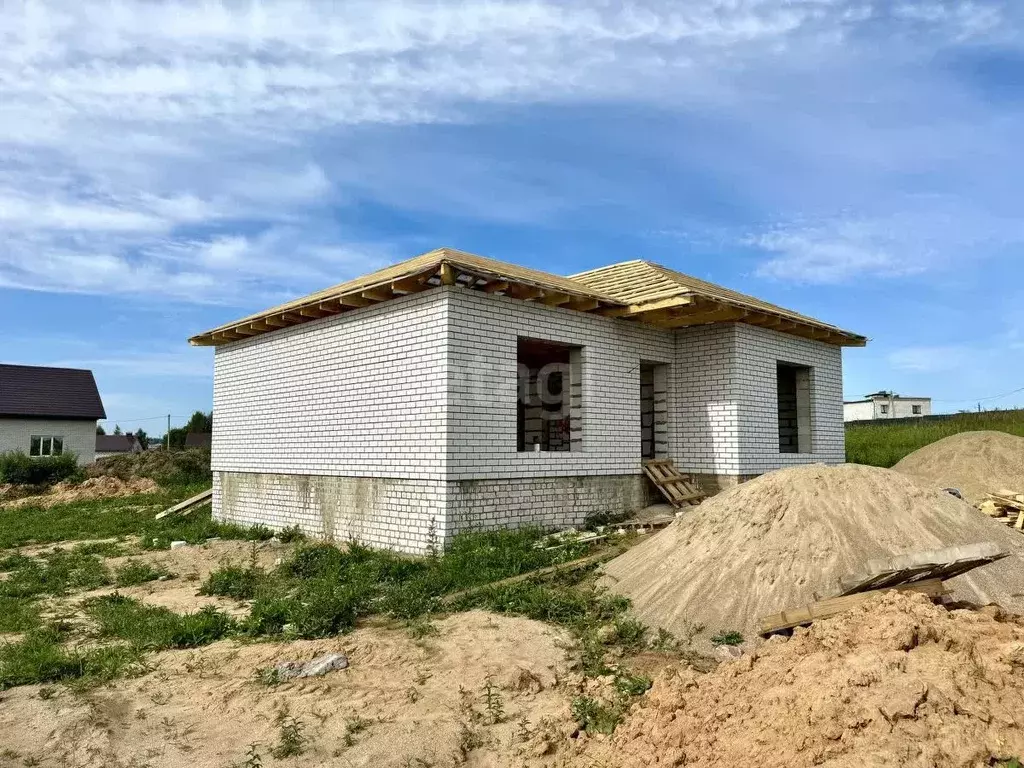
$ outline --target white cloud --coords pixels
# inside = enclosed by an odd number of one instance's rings
[[[515,158],[447,165],[421,150],[410,165],[401,138],[382,142],[382,157],[364,158],[352,136],[375,127],[473,122],[483,106],[631,102],[681,112],[705,107],[749,110],[772,92],[743,79],[770,70],[794,71],[878,46],[858,40],[875,23],[907,34],[896,49],[900,59],[930,59],[938,49],[965,40],[1007,40],[1020,31],[1020,18],[999,4],[978,2],[954,7],[938,0],[903,5],[889,13],[884,5],[850,0],[698,0],[682,3],[653,0],[622,5],[588,2],[485,0],[427,3],[410,0],[359,0],[335,5],[307,0],[272,2],[100,2],[12,0],[0,15],[0,285],[38,290],[160,295],[187,301],[228,300],[308,289],[391,257],[387,247],[369,246],[337,223],[331,209],[363,197],[390,205],[509,221],[541,219],[565,208],[568,196],[598,195],[615,186],[588,169],[521,168]],[[902,242],[847,225],[759,232],[750,241],[772,254],[763,274],[838,281],[857,274],[900,274],[917,269],[894,250]],[[547,181],[561,171],[562,188]],[[731,163],[725,152],[713,164]],[[881,167],[890,159],[868,157]]]

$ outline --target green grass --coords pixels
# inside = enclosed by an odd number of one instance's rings
[[[212,521],[209,509],[186,516],[171,516],[158,521],[153,519],[156,511],[188,498],[205,488],[201,485],[188,485],[164,489],[157,493],[58,505],[49,509],[26,507],[18,509],[16,514],[6,514],[0,530],[0,550],[27,545],[79,540],[115,538],[136,535],[140,536],[142,546],[149,549],[167,549],[173,540],[183,540],[194,544],[212,537],[235,539],[269,539],[274,533],[265,527],[248,528]],[[107,542],[95,546],[110,547]]]
[[[35,628],[40,625],[39,609],[36,601],[29,599],[0,595],[0,633],[24,632]]]
[[[96,624],[98,637],[113,638],[127,641],[136,649],[157,650],[176,648],[193,648],[209,644],[230,634],[235,628],[235,622],[226,614],[211,607],[189,614],[178,614],[165,608],[148,606],[137,600],[116,593],[86,600],[83,606],[86,613]]]
[[[962,414],[943,420],[920,420],[908,423],[858,425],[852,422],[846,426],[846,457],[849,462],[890,468],[904,457],[924,446],[960,432],[989,430],[1005,432],[1024,437],[1024,410],[1012,410]]]
[[[64,682],[88,685],[99,684],[121,677],[141,662],[141,653],[136,649],[120,645],[98,647],[85,650],[67,648],[63,642],[64,638],[52,629],[39,629],[28,633],[24,638],[17,642],[0,645],[0,690],[19,685],[58,682]]]
[[[115,569],[114,582],[119,587],[133,586],[171,576],[165,568],[156,566],[140,561],[130,559]]]

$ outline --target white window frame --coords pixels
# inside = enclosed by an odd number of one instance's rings
[[[63,455],[64,451],[64,435],[30,435],[29,456],[33,458],[44,458],[57,457]],[[33,453],[33,445],[37,440],[39,443],[39,453]],[[59,440],[59,450],[54,453],[54,445]],[[43,450],[46,445],[46,451]]]

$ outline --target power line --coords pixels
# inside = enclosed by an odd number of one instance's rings
[[[996,395],[978,398],[970,398],[957,400],[943,399],[934,399],[933,402],[956,403],[979,402],[983,402],[991,400],[999,399],[1023,392],[1024,392],[1024,387],[1023,387],[1004,393]]]

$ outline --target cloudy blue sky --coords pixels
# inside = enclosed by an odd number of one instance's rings
[[[1024,386],[1024,47],[1023,4],[991,1],[699,0],[630,3],[370,0],[220,3],[30,2],[3,0],[0,16],[0,325],[0,361],[92,367],[112,421],[161,433],[163,413],[179,421],[211,403],[211,351],[187,347],[187,336],[284,299],[346,279],[443,244],[564,274],[632,257],[650,259],[867,334],[871,344],[845,353],[847,396],[883,388],[934,397],[939,410],[957,410]],[[1024,392],[985,401],[986,406],[1024,405]]]

